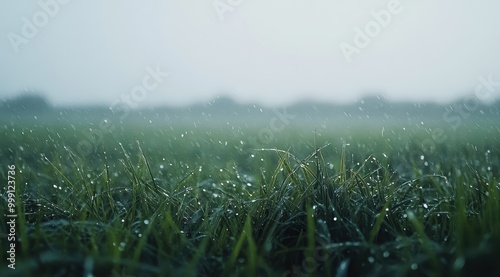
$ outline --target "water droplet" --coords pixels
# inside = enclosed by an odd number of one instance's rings
[[[417,270],[418,269],[418,265],[415,263],[414,262],[411,266],[412,271],[413,270]]]
[[[424,202],[423,207],[426,209],[428,209],[428,205],[425,203]]]
[[[149,220],[147,219],[145,219],[144,222],[145,225],[148,225],[149,224]]]
[[[374,257],[370,256],[369,258],[368,256],[368,261],[369,263],[373,263],[375,261]]]
[[[425,156],[423,155],[421,155],[420,158],[422,160],[424,160]]]
[[[461,270],[465,264],[465,260],[463,256],[459,256],[461,257],[458,257],[455,261],[453,265],[453,268],[456,270]]]
[[[124,251],[126,244],[125,242],[120,242],[119,249],[118,247],[119,251]]]

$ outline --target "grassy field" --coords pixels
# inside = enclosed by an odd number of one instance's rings
[[[7,186],[9,171],[15,171],[16,237],[15,271],[8,268],[9,227],[5,216],[1,229],[0,276],[374,276],[468,276],[483,272],[483,276],[497,276],[500,272],[500,159],[499,125],[468,124],[454,130],[445,126],[403,126],[378,123],[345,127],[290,124],[273,135],[274,139],[261,143],[250,142],[262,129],[231,125],[202,126],[143,124],[117,124],[113,131],[86,138],[82,131],[97,125],[89,123],[32,120],[19,124],[8,121],[0,123],[1,189],[0,214],[9,215]],[[78,145],[83,140],[91,146],[83,156]],[[443,132],[437,142],[431,127],[438,128]],[[425,140],[433,142],[432,148],[421,146]]]

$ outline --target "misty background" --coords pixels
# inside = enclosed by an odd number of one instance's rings
[[[53,106],[95,105],[111,106],[137,93],[131,109],[152,106],[174,106],[206,103],[218,98],[230,98],[241,104],[257,103],[268,106],[287,105],[302,101],[320,101],[339,104],[352,103],[366,97],[380,96],[389,101],[408,101],[449,103],[473,94],[481,79],[500,80],[500,36],[498,32],[500,3],[492,0],[472,1],[393,1],[245,1],[96,1],[41,0],[37,1],[7,1],[0,3],[0,32],[3,38],[0,42],[0,99],[10,99],[27,94],[40,94]],[[154,90],[134,91],[152,71],[162,72],[164,78],[155,83],[150,77],[146,83]],[[497,90],[489,98],[496,99],[500,94]]]

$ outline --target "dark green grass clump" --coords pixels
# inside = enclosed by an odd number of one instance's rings
[[[236,139],[233,149],[216,155],[224,157],[213,164],[200,153],[184,161],[167,157],[138,143],[97,151],[84,159],[69,149],[35,158],[37,170],[23,168],[22,161],[15,162],[22,172],[18,172],[18,258],[15,272],[5,269],[5,250],[0,253],[3,274],[50,276],[375,276],[443,276],[472,275],[480,271],[494,276],[500,272],[500,186],[497,178],[498,162],[489,149],[499,149],[486,144],[460,143],[450,139],[450,144],[441,146],[430,158],[416,153],[414,145],[401,143],[401,149],[355,141],[353,145],[313,147],[309,154],[293,155],[290,150],[262,149],[249,152],[236,146],[245,144]],[[3,195],[0,210],[5,215],[6,199]],[[8,231],[3,224],[0,233],[4,236]]]

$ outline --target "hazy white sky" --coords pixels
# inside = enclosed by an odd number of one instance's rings
[[[0,98],[11,97],[30,89],[41,92],[57,105],[98,103],[108,105],[126,98],[137,106],[153,104],[177,105],[209,100],[216,96],[231,96],[241,102],[283,104],[305,99],[345,102],[373,93],[384,95],[393,100],[446,101],[475,92],[479,76],[489,76],[500,82],[500,1],[496,0],[379,0],[354,1],[342,0],[195,0],[106,1],[98,0],[42,0],[38,1],[0,1]]]

